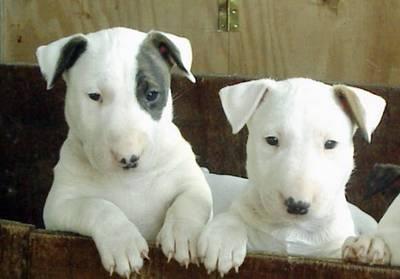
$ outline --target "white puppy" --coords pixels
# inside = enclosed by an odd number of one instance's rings
[[[353,154],[353,136],[358,126],[366,140],[370,141],[371,134],[379,123],[385,107],[385,100],[362,89],[341,85],[330,86],[323,83],[307,79],[297,78],[281,81],[266,79],[247,82],[223,88],[220,93],[223,109],[233,129],[233,133],[237,133],[247,124],[249,132],[247,144],[247,170],[249,182],[243,193],[236,198],[228,211],[217,216],[206,227],[199,240],[198,250],[206,268],[210,271],[217,269],[222,275],[233,267],[237,270],[244,260],[246,249],[267,251],[272,253],[329,257],[340,257],[340,249],[346,237],[376,228],[376,221],[356,207],[347,203],[345,196],[345,187],[354,167]],[[215,187],[210,179],[212,189]]]
[[[400,219],[398,215],[400,211],[400,196],[396,197],[378,224],[377,230],[371,233],[362,235],[358,237],[349,237],[345,242],[343,246],[343,258],[350,261],[373,264],[383,264],[400,265]],[[400,166],[391,164],[376,164],[367,179],[368,195],[370,196],[375,193],[380,192],[385,192],[388,197],[398,192],[398,187],[400,180]]]
[[[178,129],[172,122],[172,101],[170,87],[170,71],[173,66],[194,83],[194,78],[190,71],[192,56],[190,43],[187,39],[164,33],[152,31],[148,34],[125,28],[113,28],[85,35],[81,34],[70,36],[38,48],[37,55],[41,71],[47,81],[47,89],[51,88],[57,78],[63,77],[67,85],[65,113],[69,129],[68,136],[62,147],[59,161],[54,170],[54,182],[44,207],[44,220],[47,229],[70,231],[93,237],[105,268],[111,273],[115,270],[119,275],[128,276],[132,272],[140,269],[148,252],[147,240],[157,240],[168,259],[174,258],[181,264],[188,265],[190,261],[196,262],[196,244],[203,225],[209,220],[212,206],[211,193],[203,174],[196,162],[191,147],[182,137]]]

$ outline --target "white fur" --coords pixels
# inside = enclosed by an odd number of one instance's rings
[[[376,226],[375,220],[354,206],[348,203],[345,198],[345,186],[353,170],[353,136],[357,125],[368,139],[381,118],[386,102],[381,98],[363,90],[342,85],[332,86],[308,79],[297,78],[281,81],[266,79],[247,82],[224,88],[220,92],[223,108],[235,134],[247,123],[249,134],[247,144],[247,162],[246,167],[249,179],[247,187],[241,187],[243,192],[235,199],[227,211],[217,216],[206,227],[199,240],[199,255],[203,260],[205,267],[210,271],[217,269],[222,275],[232,268],[238,269],[244,260],[246,249],[267,251],[273,253],[325,257],[340,257],[341,246],[346,238],[362,232],[374,230]],[[289,197],[310,203],[308,214],[302,215],[289,214],[283,201]],[[339,143],[335,149],[324,149],[324,143],[328,140],[334,140]],[[271,136],[279,138],[279,146],[268,145],[265,138]],[[346,100],[350,111],[345,112],[339,100],[340,96]],[[209,181],[211,188],[215,188],[212,177]],[[227,184],[225,192],[234,191]],[[218,203],[218,197],[214,197],[214,203]]]
[[[172,122],[172,100],[170,92],[160,120],[153,120],[149,114],[139,106],[135,96],[136,57],[141,43],[147,34],[126,28],[113,28],[85,35],[79,34],[88,40],[87,49],[71,68],[62,75],[67,85],[65,113],[69,129],[68,136],[62,147],[59,161],[54,170],[54,182],[44,207],[44,220],[47,229],[70,231],[93,237],[100,254],[103,265],[110,272],[116,271],[120,276],[129,276],[130,272],[140,270],[148,251],[147,241],[159,241],[165,255],[185,265],[196,261],[196,244],[199,233],[210,217],[212,204],[210,191],[189,144],[184,140],[176,126]],[[48,81],[49,88],[61,49],[72,36],[38,48],[37,54],[40,67]],[[194,81],[191,71],[191,48],[188,39],[166,34],[180,51],[183,63],[188,71],[187,77]],[[141,155],[136,169],[123,170],[119,164],[119,158],[131,154]],[[87,97],[90,92],[101,92],[102,103],[95,102]]]
[[[345,242],[343,246],[343,258],[347,260],[352,261],[371,264],[385,265],[389,264],[394,265],[400,265],[400,220],[399,216],[400,208],[400,194],[391,204],[382,218],[379,222],[376,230],[362,235],[358,237],[349,237]]]

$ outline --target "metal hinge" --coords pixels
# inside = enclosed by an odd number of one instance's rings
[[[239,25],[239,20],[238,1],[240,0],[218,0],[218,31],[227,32],[233,32],[238,31]]]

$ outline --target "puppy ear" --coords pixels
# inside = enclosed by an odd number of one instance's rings
[[[51,43],[47,45],[38,47],[36,52],[36,56],[38,61],[41,72],[47,82],[47,89],[51,89],[58,78],[66,71],[71,68],[81,55],[83,53],[84,53],[87,47],[87,40],[84,35],[80,34],[76,34],[71,36],[60,39]]]
[[[386,104],[385,100],[381,97],[359,88],[343,85],[334,85],[333,88],[336,95],[343,106],[352,119],[355,123],[360,129],[362,133],[363,137],[367,142],[371,142],[371,135],[375,129],[378,125],[382,117]]]
[[[238,133],[245,125],[251,117],[259,105],[268,90],[274,85],[276,81],[269,79],[261,79],[258,80],[240,83],[232,86],[225,87],[220,90],[219,94],[225,114],[232,127],[233,134]]]
[[[171,68],[175,66],[179,73],[188,78],[191,82],[195,83],[195,78],[191,72],[192,58],[192,50],[190,42],[188,39],[171,34],[157,31],[150,31],[146,37],[146,41],[149,40],[158,51],[162,57]]]

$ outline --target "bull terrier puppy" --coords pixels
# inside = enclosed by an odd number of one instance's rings
[[[197,239],[204,225],[210,219],[212,208],[211,192],[189,144],[185,141],[172,121],[173,115],[170,85],[172,68],[193,82],[195,78],[190,71],[192,59],[191,45],[187,39],[170,34],[155,31],[144,33],[126,28],[113,28],[85,35],[78,34],[63,38],[37,49],[37,57],[41,71],[47,81],[47,89],[51,88],[56,80],[62,76],[67,86],[65,105],[65,116],[70,131],[61,149],[60,158],[54,170],[54,181],[46,201],[43,218],[47,229],[76,232],[93,238],[105,269],[112,274],[115,270],[119,275],[128,277],[132,271],[139,272],[148,253],[147,241],[157,241],[168,259],[173,258],[186,267],[191,262],[197,262]]]
[[[198,244],[199,255],[208,271],[218,270],[222,276],[232,268],[237,270],[244,260],[247,249],[267,251],[271,253],[323,257],[340,257],[342,245],[346,238],[367,231],[373,231],[377,225],[374,219],[346,201],[345,188],[354,167],[353,152],[353,135],[358,127],[366,140],[370,142],[372,133],[380,121],[385,107],[385,101],[380,97],[361,89],[343,85],[329,85],[305,78],[296,78],[280,81],[265,79],[247,82],[223,88],[220,92],[222,106],[235,134],[247,124],[249,132],[247,143],[247,159],[246,166],[248,177],[248,184],[227,211],[216,216],[203,231]]]

